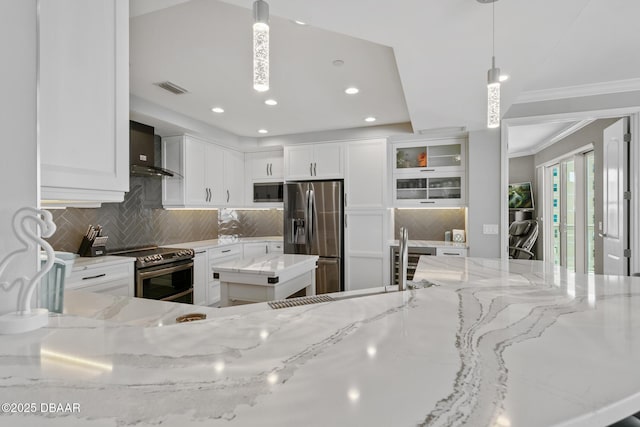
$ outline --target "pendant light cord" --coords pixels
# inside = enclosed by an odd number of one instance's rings
[[[492,57],[496,56],[495,55],[495,0],[492,4]]]

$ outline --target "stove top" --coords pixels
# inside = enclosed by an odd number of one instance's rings
[[[135,257],[136,259],[136,268],[142,268],[192,259],[196,253],[192,249],[178,248],[152,247],[146,247],[144,248],[138,248],[109,253],[112,255]]]

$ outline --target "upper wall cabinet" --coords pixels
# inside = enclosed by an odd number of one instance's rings
[[[178,172],[181,176],[167,177],[163,178],[163,207],[187,207],[191,208],[220,207],[238,207],[244,204],[244,154],[186,135],[185,136],[167,137],[162,139],[163,167]]]
[[[319,143],[315,144],[304,144],[284,147],[284,156],[285,180],[307,180],[338,179],[343,178],[342,147],[339,143]]]
[[[41,182],[43,203],[71,204],[69,202],[121,202],[129,188],[129,9],[127,0],[88,1],[84,0],[39,1],[39,107],[38,114],[41,156]]]
[[[387,150],[386,139],[348,142],[345,146],[345,209],[385,209],[387,202],[386,194],[387,184],[387,160],[386,156]]]
[[[283,153],[281,149],[276,151],[260,152],[245,153],[245,165],[248,177],[249,175],[253,181],[268,181],[273,180],[275,181],[282,180],[284,175],[284,170],[283,166],[284,162]]]
[[[390,151],[390,162],[393,172],[393,178],[391,182],[391,193],[393,197],[393,205],[399,207],[419,207],[442,206],[460,207],[466,205],[466,138],[450,138],[396,143],[392,144]]]
[[[441,139],[424,141],[397,143],[393,144],[392,160],[394,173],[439,172],[464,171],[466,162],[466,147],[465,140],[457,138],[455,139]]]

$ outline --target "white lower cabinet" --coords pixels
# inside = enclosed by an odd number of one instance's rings
[[[242,244],[235,244],[226,246],[213,248],[208,250],[208,265],[207,290],[207,305],[212,305],[218,303],[220,300],[220,281],[213,277],[214,267],[219,264],[230,261],[241,259],[243,255],[243,251]]]
[[[243,258],[250,258],[262,256],[266,255],[268,251],[268,242],[253,242],[249,243],[243,243]]]
[[[87,266],[81,269],[74,269],[69,277],[65,281],[65,288],[69,289],[123,296],[134,296],[134,262],[128,262],[120,264],[104,266]]]
[[[436,255],[439,256],[451,256],[466,257],[467,255],[467,249],[465,248],[447,248],[440,247],[436,248]]]
[[[345,290],[354,290],[385,286],[388,277],[389,255],[387,240],[389,217],[389,212],[385,209],[372,210],[345,211]]]
[[[207,250],[196,251],[194,258],[193,279],[193,303],[196,305],[207,305],[207,295],[208,273],[208,265]]]
[[[283,254],[283,243],[281,242],[268,242],[268,253],[271,254]]]

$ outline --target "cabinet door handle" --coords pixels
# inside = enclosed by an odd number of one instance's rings
[[[314,176],[317,176],[316,165],[315,161],[313,164]]]
[[[346,209],[347,206],[347,193],[345,193],[344,196],[344,205]]]
[[[270,162],[269,167],[269,172],[270,176],[273,176],[272,167],[273,166]]]
[[[310,175],[313,176],[313,163],[310,163]]]
[[[229,202],[230,198],[230,193],[228,189],[227,190],[227,203]]]
[[[443,255],[451,255],[456,256],[461,255],[457,253],[443,252]]]
[[[419,203],[426,204],[433,204],[436,202],[434,201],[422,201]]]
[[[419,171],[424,172],[432,172],[436,170],[434,169],[422,169]]]
[[[266,173],[268,177],[269,175],[269,164],[267,164],[266,167]]]
[[[344,217],[344,227],[347,228],[347,214],[345,214]]]
[[[231,251],[231,249],[227,249],[229,250],[222,250],[221,253],[227,253]]]
[[[104,274],[99,274],[94,276],[84,277],[83,276],[82,280],[87,280],[94,279],[107,276],[106,275],[106,273],[102,273]]]
[[[208,202],[208,188],[205,188],[205,201]]]

